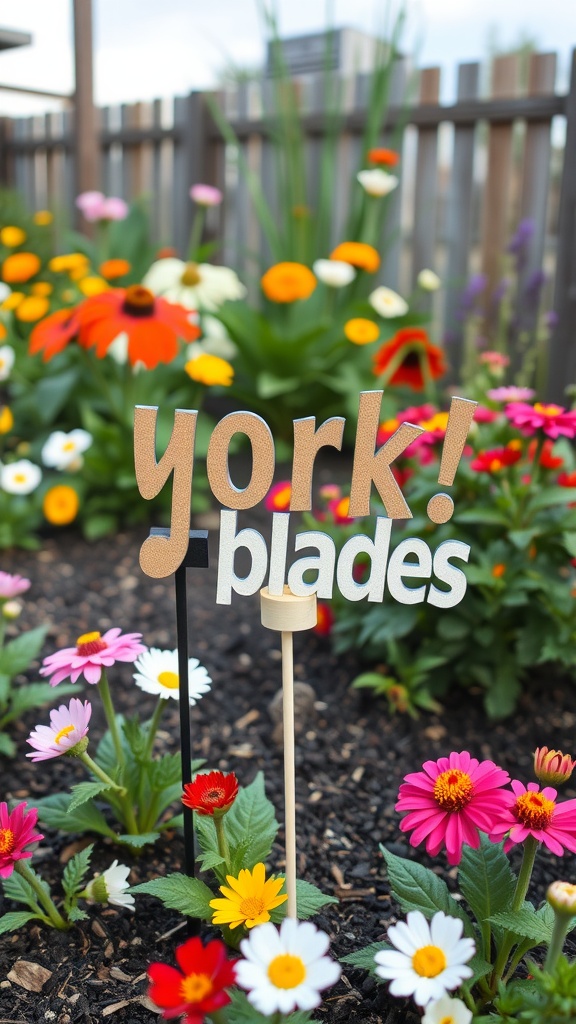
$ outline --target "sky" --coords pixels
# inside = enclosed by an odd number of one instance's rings
[[[95,91],[98,104],[111,104],[186,94],[189,90],[213,86],[220,70],[229,62],[241,67],[257,66],[264,57],[264,36],[258,12],[261,0],[161,0],[93,0],[95,51]],[[458,63],[486,58],[490,32],[496,30],[500,47],[512,46],[525,36],[535,39],[540,50],[559,53],[559,87],[566,88],[571,48],[576,45],[576,0],[493,0],[408,0],[408,26],[404,41],[405,52],[416,53],[418,66],[440,65],[443,69],[443,98],[450,101]],[[69,93],[73,89],[72,0],[20,0],[16,3],[0,3],[0,26],[32,32],[33,45],[0,53],[0,83]],[[281,32],[287,36],[320,31],[326,26],[327,7],[332,7],[334,24],[372,32],[381,25],[387,2],[377,0],[276,0]],[[0,89],[0,114],[32,114],[60,108],[60,104]]]

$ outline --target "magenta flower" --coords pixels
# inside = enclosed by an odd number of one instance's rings
[[[463,844],[476,849],[480,846],[479,830],[489,834],[499,819],[499,812],[504,812],[508,806],[511,794],[501,789],[510,782],[509,774],[489,760],[480,762],[465,751],[422,764],[423,771],[407,775],[400,789],[396,810],[409,812],[399,826],[403,832],[413,831],[409,844],[416,847],[426,839],[426,851],[434,857],[445,846],[449,863],[454,865],[460,862]]]
[[[27,591],[31,585],[31,581],[17,574],[13,575],[0,570],[0,600],[10,600],[19,595]]]
[[[32,855],[32,851],[23,851],[25,847],[44,838],[43,834],[34,833],[39,811],[33,807],[26,813],[26,802],[17,805],[13,811],[9,814],[7,802],[0,802],[0,878],[6,879],[12,875],[15,862],[22,859],[29,859]]]
[[[491,401],[512,403],[521,402],[527,402],[534,397],[536,393],[532,388],[510,385],[491,389],[487,391],[487,396]]]
[[[72,698],[68,708],[64,704],[50,712],[50,726],[38,725],[26,742],[35,749],[25,755],[35,762],[56,757],[67,753],[86,736],[91,715],[92,707],[89,701],[83,702],[76,698]]]
[[[496,843],[506,835],[504,847],[506,852],[514,845],[523,842],[529,836],[544,844],[555,855],[562,856],[566,848],[576,854],[576,799],[570,799],[558,804],[554,801],[558,793],[554,788],[546,787],[541,790],[537,783],[529,783],[526,788],[520,781],[512,780],[511,785],[513,793],[505,792],[506,806],[499,811],[498,818],[490,830],[490,839]]]
[[[122,634],[120,628],[114,628],[107,631],[103,636],[98,632],[87,633],[78,638],[76,647],[62,649],[44,659],[40,674],[44,676],[52,676],[50,683],[53,687],[68,677],[75,683],[82,673],[89,684],[99,684],[103,668],[110,667],[117,661],[132,662],[147,649],[140,641],[142,634],[138,633]]]
[[[493,410],[479,404],[474,411],[474,421],[478,423],[490,423],[497,419],[499,414]]]
[[[222,202],[223,194],[218,188],[205,184],[198,183],[192,186],[189,193],[192,200],[198,205],[208,207],[218,206]]]
[[[506,407],[505,413],[511,423],[515,426],[523,430],[525,434],[531,435],[540,428],[544,434],[555,439],[562,435],[571,438],[576,437],[576,411],[568,411],[561,407],[554,404],[545,405],[538,402],[531,406],[523,402],[513,402]]]
[[[289,511],[291,498],[291,481],[280,481],[272,486],[269,491],[264,500],[264,506],[268,511],[277,512],[282,512]]]

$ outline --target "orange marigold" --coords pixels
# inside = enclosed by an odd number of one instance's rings
[[[8,256],[2,266],[2,279],[9,284],[26,282],[40,270],[41,262],[39,258],[35,253],[25,252],[18,252]]]
[[[367,318],[358,317],[348,320],[344,326],[344,334],[349,341],[357,345],[364,345],[375,341],[379,338],[380,331],[376,322]]]
[[[79,507],[79,500],[78,495],[75,489],[67,485],[56,485],[48,490],[43,501],[43,512],[45,517],[48,522],[54,525],[66,525],[72,522],[76,518]]]
[[[131,265],[128,260],[121,258],[111,258],[101,263],[99,267],[99,273],[108,280],[113,280],[123,276],[129,273],[131,269]]]
[[[372,246],[366,243],[356,242],[341,242],[334,250],[329,257],[334,260],[339,260],[352,265],[369,273],[374,273],[379,269],[380,263],[380,257],[376,249]]]
[[[272,266],[266,271],[261,280],[261,286],[264,293],[269,300],[278,303],[290,303],[297,300],[306,299],[313,293],[317,283],[316,278],[309,268],[299,262],[282,262]]]
[[[34,323],[42,319],[48,313],[50,306],[49,298],[39,295],[31,295],[26,297],[16,306],[15,315],[19,321],[30,323]]]
[[[369,150],[367,156],[369,163],[377,164],[390,167],[396,167],[401,159],[399,153],[394,150],[387,148],[377,147]]]

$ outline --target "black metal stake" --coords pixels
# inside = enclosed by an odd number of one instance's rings
[[[187,568],[207,568],[209,564],[208,545],[208,530],[189,531],[189,542],[187,554],[175,574],[176,620],[178,659],[181,756],[182,781],[183,787],[192,781],[192,747],[188,664],[189,650],[186,572]],[[183,804],[184,856],[185,873],[189,877],[195,878],[195,842],[192,809]],[[188,936],[199,935],[202,922],[197,918],[188,918]],[[150,535],[170,537],[169,528],[151,528]]]

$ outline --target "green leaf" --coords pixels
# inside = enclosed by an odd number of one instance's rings
[[[85,849],[74,855],[66,865],[63,872],[62,879],[62,885],[65,892],[68,897],[74,896],[83,886],[83,880],[88,870],[91,856],[93,849],[93,844],[89,844]]]
[[[509,519],[505,514],[500,512],[495,509],[488,508],[472,507],[473,508],[464,509],[456,514],[453,521],[458,524],[462,523],[466,524],[493,525],[497,525],[509,527]]]
[[[85,538],[90,541],[93,541],[112,534],[116,532],[118,525],[118,517],[112,514],[103,514],[93,515],[83,521],[82,528]]]
[[[74,684],[59,684],[57,695],[54,688],[48,683],[40,682],[36,683],[27,683],[13,688],[11,693],[9,717],[13,719],[30,708],[42,706],[64,696],[78,692],[78,687]]]
[[[138,835],[127,834],[123,834],[115,836],[116,842],[138,849],[150,843],[154,843],[160,836],[160,832],[156,831],[151,831],[146,833],[142,833]]]
[[[210,851],[201,854],[197,859],[200,866],[200,870],[204,872],[210,870],[221,867],[225,864],[225,861],[217,851]]]
[[[190,878],[179,873],[174,873],[166,877],[153,879],[130,888],[127,892],[145,894],[157,897],[167,908],[176,910],[188,916],[201,918],[208,921],[212,919],[213,910],[209,905],[215,894],[199,879]]]
[[[508,910],[511,904],[515,889],[515,878],[503,849],[503,844],[492,843],[485,834],[480,834],[481,845],[477,851],[465,845],[459,870],[458,880],[459,888],[479,923],[497,913]]]
[[[296,880],[296,892],[297,914],[299,920],[305,920],[313,916],[323,907],[329,904],[335,904],[339,902],[337,898],[326,894],[312,884],[301,879]],[[270,912],[271,920],[275,923],[279,923],[286,915],[287,906],[285,902]],[[285,881],[279,894],[286,894]]]
[[[152,790],[161,791],[178,783],[181,789],[182,772],[181,763],[181,754],[178,752],[174,754],[166,754],[158,760],[153,762],[149,767],[148,776]]]
[[[252,869],[257,862],[266,862],[279,827],[275,817],[274,806],[265,795],[263,774],[259,772],[251,784],[241,789],[234,803],[224,819],[226,834],[231,847],[237,848],[249,838],[250,842],[246,847],[242,867]]]
[[[84,833],[92,831],[115,839],[116,835],[107,823],[100,811],[90,802],[84,804],[73,812],[69,812],[69,805],[71,798],[69,794],[54,794],[37,801],[40,821],[47,826],[69,833],[74,832]]]
[[[37,896],[30,884],[15,871],[9,878],[2,881],[5,896],[13,901],[23,903],[29,906],[38,906]],[[46,883],[40,879],[41,884],[48,895],[50,891]]]
[[[471,626],[467,621],[456,615],[451,616],[444,616],[439,618],[436,629],[438,636],[445,640],[459,640],[464,638],[470,632]]]
[[[380,844],[380,849],[386,862],[393,895],[405,912],[412,910],[419,910],[429,919],[439,910],[452,917],[458,918],[464,922],[464,934],[475,937],[473,925],[469,917],[451,895],[445,882],[432,871],[417,863],[397,856],[388,851]]]
[[[363,948],[340,958],[340,962],[351,964],[352,966],[367,970],[374,975],[376,964],[374,957],[377,952],[392,948],[388,943],[382,942],[375,942]]]
[[[76,906],[69,908],[66,913],[68,918],[70,922],[75,922],[88,919],[89,915],[85,911]]]
[[[49,626],[41,626],[25,632],[5,645],[0,652],[0,672],[11,677],[25,671],[40,652]]]
[[[0,732],[0,755],[11,758],[15,756],[16,750],[16,746],[13,740],[5,733]]]
[[[44,920],[38,914],[31,912],[10,912],[0,917],[0,935],[7,932],[17,930],[31,920],[35,919]]]
[[[271,1018],[260,1013],[250,1004],[245,993],[237,989],[231,989],[229,993],[231,1001],[221,1012],[227,1024],[270,1024]],[[297,1011],[287,1015],[282,1015],[282,1024],[305,1024],[312,1020],[310,1011]]]
[[[489,919],[490,923],[495,924],[508,930],[517,938],[533,941],[537,945],[546,945],[550,943],[552,937],[553,921],[538,913],[530,903],[525,902],[522,908],[515,912],[507,911],[494,914]]]
[[[78,784],[72,787],[70,795],[71,799],[68,809],[68,813],[72,812],[85,803],[111,788],[107,783],[101,782],[90,782],[86,781]]]
[[[556,486],[552,487],[544,487],[529,500],[527,512],[548,508],[557,505],[568,505],[576,501],[576,488],[570,487],[565,487]]]
[[[73,389],[77,383],[79,375],[77,369],[70,369],[52,376],[45,376],[35,384],[35,407],[41,420],[45,424],[51,423],[60,411],[64,408]]]

